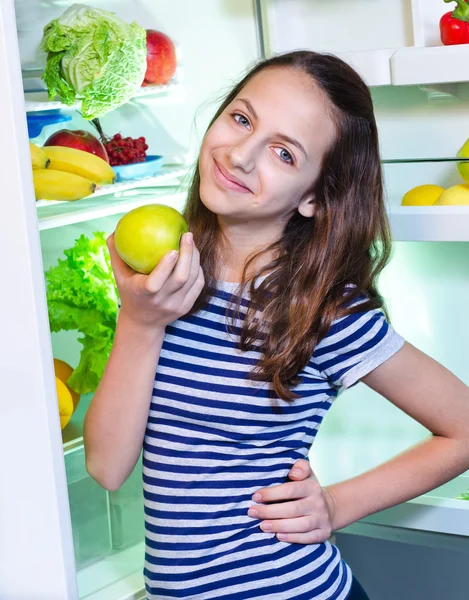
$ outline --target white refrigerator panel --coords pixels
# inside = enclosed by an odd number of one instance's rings
[[[2,82],[0,109],[2,116],[2,142],[0,146],[0,178],[4,185],[0,197],[0,255],[4,256],[0,300],[1,330],[0,359],[2,384],[0,425],[1,471],[0,520],[0,598],[7,600],[19,599],[70,600],[77,598],[75,583],[73,551],[60,429],[56,402],[41,257],[30,165],[20,66],[13,7],[11,0],[2,0],[0,4],[0,78]]]

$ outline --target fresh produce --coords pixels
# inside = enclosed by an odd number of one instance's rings
[[[177,68],[176,50],[173,42],[167,35],[159,31],[150,29],[146,31],[146,45],[147,49],[146,62],[147,66],[143,85],[154,84],[162,85],[168,83],[173,77]]]
[[[440,20],[440,37],[443,45],[452,45],[469,43],[469,6],[466,2],[468,0],[443,0],[447,3],[452,2],[456,2],[457,6],[452,12],[448,12],[443,15]]]
[[[117,133],[111,138],[106,135],[103,130],[99,119],[93,119],[92,122],[98,132],[107,152],[111,166],[115,166],[140,162],[145,162],[146,156],[146,150],[149,149],[144,136],[135,139],[130,137],[123,138],[121,134]]]
[[[188,231],[188,226],[183,216],[175,209],[166,205],[150,204],[133,209],[122,217],[116,227],[114,239],[117,252],[124,262],[138,272],[146,274],[150,273],[166,253],[172,250],[178,250],[181,236]]]
[[[440,186],[432,184],[424,184],[413,188],[410,190],[403,196],[401,205],[406,206],[417,206],[434,205],[440,196],[444,192],[444,188]]]
[[[59,259],[57,264],[49,269],[45,275],[50,328],[52,332],[75,330],[83,334],[78,338],[83,347],[78,365],[67,381],[68,386],[80,395],[95,391],[102,376],[111,348],[115,330],[118,307],[117,300],[118,294],[112,270],[104,232],[96,232],[91,240],[83,234],[76,240],[74,246],[64,251],[65,259]]]
[[[469,183],[469,161],[466,161],[457,163],[457,167],[460,174],[466,183]],[[469,138],[460,149],[457,153],[457,158],[469,158]]]
[[[63,129],[54,133],[44,142],[44,146],[62,146],[74,148],[83,151],[88,152],[97,156],[106,162],[109,163],[108,155],[104,146],[99,139],[98,139],[88,131],[80,130],[73,130]]]
[[[469,205],[469,184],[459,184],[451,187],[445,190],[441,195],[435,205]]]
[[[54,169],[74,174],[89,180],[98,185],[113,184],[116,179],[116,174],[108,163],[94,154],[73,148],[62,146],[48,146],[43,148],[46,155],[50,160],[49,169]]]
[[[94,193],[96,187],[95,183],[81,176],[68,172],[48,168],[46,169],[33,169],[33,179],[36,199],[72,201],[78,200]]]
[[[48,158],[40,147],[31,142],[29,143],[30,149],[31,161],[33,169],[46,169],[50,163],[50,159]]]
[[[469,490],[468,488],[467,492],[463,492],[461,495],[460,499],[463,500],[469,501]]]
[[[57,377],[55,379],[58,402],[61,429],[63,430],[70,420],[74,410],[73,402],[71,394],[66,385]]]
[[[146,30],[135,23],[129,24],[116,17],[114,13],[90,7],[84,4],[73,4],[62,15],[45,26],[41,47],[47,54],[47,63],[43,77],[51,100],[58,94],[61,101],[68,105],[73,105],[76,100],[81,100],[81,113],[86,120],[104,115],[129,100],[142,84],[147,66],[146,59]]]
[[[116,133],[110,141],[106,143],[106,147],[109,157],[110,165],[114,166],[137,163],[138,162],[145,162],[146,156],[146,151],[148,148],[145,137],[134,139],[130,137],[122,138],[121,134]]]
[[[63,382],[69,391],[71,395],[73,403],[73,409],[75,410],[78,405],[80,399],[80,395],[76,392],[69,386],[68,381],[72,374],[74,369],[70,365],[64,361],[56,358],[54,358],[54,369],[56,378]]]

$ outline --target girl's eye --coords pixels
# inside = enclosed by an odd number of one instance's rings
[[[249,120],[243,115],[238,113],[234,113],[232,116],[237,123],[244,127],[249,126]]]
[[[274,149],[278,154],[278,155],[282,161],[288,164],[293,164],[294,162],[292,155],[284,148],[276,148]]]

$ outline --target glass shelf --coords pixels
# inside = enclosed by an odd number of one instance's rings
[[[52,101],[48,100],[46,91],[39,91],[35,92],[25,92],[25,107],[26,113],[31,113],[39,111],[47,111],[60,109],[70,111],[79,109],[81,103],[77,102],[70,106],[58,101]],[[159,86],[149,86],[140,88],[130,100],[137,100],[141,98],[152,96],[164,98],[169,98],[173,99],[173,95],[182,91],[182,84],[175,82],[171,82],[167,84]]]
[[[430,157],[428,158],[404,158],[382,159],[381,162],[383,165],[388,164],[401,164],[424,163],[433,163],[456,162],[469,162],[469,158],[447,157]]]
[[[168,203],[179,210],[184,206],[186,194],[180,180],[188,174],[188,167],[180,165],[164,167],[157,176],[135,181],[122,182],[100,188],[92,195],[77,201],[40,201],[36,202],[39,226],[39,230],[50,229],[112,215],[120,214],[138,206],[155,202]]]
[[[39,69],[32,71],[23,71],[25,107],[26,113],[33,113],[39,111],[48,111],[60,109],[66,111],[78,110],[82,101],[78,101],[70,106],[55,100],[49,100],[46,88],[44,82],[40,78],[42,73]],[[176,102],[183,92],[184,88],[183,83],[183,69],[182,65],[178,65],[176,72],[173,78],[168,84],[162,85],[154,85],[142,86],[137,90],[129,101],[143,99],[152,97],[164,100],[168,99],[172,102]]]

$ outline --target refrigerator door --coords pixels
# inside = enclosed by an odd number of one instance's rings
[[[12,0],[0,0],[0,60],[2,139],[0,146],[0,180],[4,183],[0,197],[0,255],[4,257],[1,274],[0,315],[0,369],[2,381],[0,426],[1,476],[0,513],[0,598],[7,600],[13,599],[76,600],[77,594],[70,517],[53,369],[36,212],[32,181],[15,19]]]

